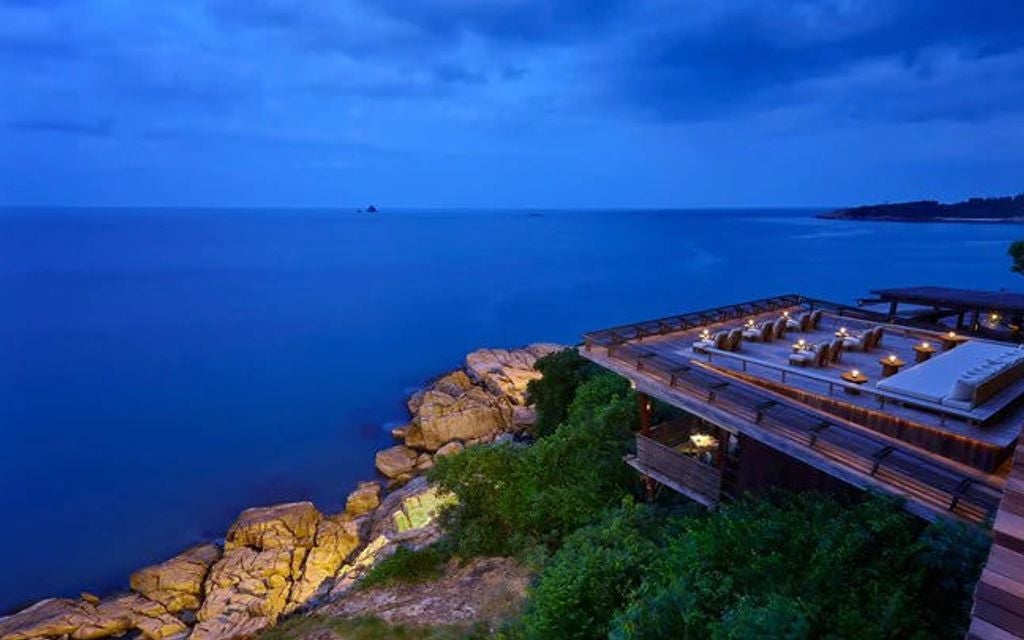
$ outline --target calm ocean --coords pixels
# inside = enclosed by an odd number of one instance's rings
[[[1009,272],[1006,246],[1024,230],[1010,225],[922,225],[820,221],[809,211],[386,211],[376,216],[342,211],[284,210],[37,210],[0,212],[0,550],[5,548],[0,613],[45,596],[107,591],[124,585],[131,570],[165,558],[198,541],[219,537],[242,507],[310,498],[325,510],[338,509],[357,480],[373,477],[372,452],[389,444],[388,428],[404,421],[404,396],[428,378],[458,365],[463,354],[479,346],[508,346],[543,340],[575,342],[584,330],[789,291],[849,302],[873,287],[925,284],[1024,290],[1024,279]]]

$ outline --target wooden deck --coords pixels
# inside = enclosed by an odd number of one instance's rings
[[[976,588],[971,625],[967,636],[968,640],[1024,640],[1024,446],[1019,446],[1016,451],[1012,470],[1006,482],[1004,493],[993,528],[993,546]]]
[[[728,369],[713,357],[711,362],[695,358],[690,346],[702,327],[725,323],[737,326],[748,317],[777,316],[784,310],[798,311],[809,301],[798,296],[785,296],[652,321],[586,335],[582,355],[632,380],[638,389],[733,433],[740,433],[855,487],[883,491],[905,499],[907,509],[925,518],[950,517],[978,523],[993,518],[1002,493],[1004,474],[988,472],[926,450],[877,429],[877,425],[858,424],[854,416],[843,415],[786,393],[795,386],[790,378],[775,387],[747,377],[741,369]],[[818,380],[817,384],[836,385],[836,401],[855,408],[858,402],[873,403],[878,401],[844,393],[846,383],[837,378]],[[831,310],[841,317],[836,321],[846,323],[866,318],[856,311],[838,305]],[[891,414],[898,416],[913,410],[892,403],[881,413],[876,404],[868,404],[876,415]],[[929,415],[934,427],[945,429],[947,419]],[[1005,434],[989,433],[996,447],[1001,445]],[[963,432],[950,434],[965,440],[971,425],[962,424]],[[877,313],[868,319],[878,323]],[[876,360],[885,350],[871,355]]]
[[[991,472],[1006,464],[1024,421],[1024,379],[1017,381],[991,401],[967,411],[897,394],[875,386],[882,376],[880,358],[893,354],[906,363],[903,370],[916,366],[914,347],[924,339],[941,348],[940,333],[881,322],[876,314],[864,319],[858,310],[832,305],[817,331],[788,333],[784,339],[766,343],[744,341],[739,352],[710,350],[707,354],[696,354],[691,347],[704,329],[713,332],[742,327],[748,319],[757,323],[778,318],[784,311],[795,317],[810,303],[820,307],[829,304],[786,295],[781,297],[623,327],[587,335],[586,341],[591,347],[632,348],[639,357],[661,357],[680,365],[698,361],[787,395],[796,400],[954,460]],[[789,364],[792,342],[801,338],[812,344],[831,340],[841,326],[855,333],[880,324],[886,328],[881,346],[869,352],[845,351],[839,364],[822,367],[802,367]],[[860,387],[842,380],[841,375],[855,368],[869,376],[868,383]]]

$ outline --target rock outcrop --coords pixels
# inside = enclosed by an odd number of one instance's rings
[[[537,343],[521,349],[479,349],[466,356],[466,369],[470,378],[486,387],[493,395],[508,398],[514,405],[526,405],[526,388],[529,382],[540,378],[541,374],[533,368],[537,359],[564,349],[562,346],[549,343]]]
[[[370,512],[377,508],[380,504],[381,486],[376,482],[360,482],[357,487],[347,498],[345,511],[349,516],[358,517]]]
[[[202,596],[203,583],[210,568],[221,556],[220,548],[214,544],[205,544],[193,548],[160,564],[143,568],[130,576],[130,585],[133,591],[161,604],[171,613],[199,608]]]
[[[245,638],[275,624],[281,615],[293,611],[310,600],[327,580],[335,575],[342,564],[360,544],[359,528],[350,516],[343,514],[326,518],[308,501],[245,510],[229,530],[222,559],[211,567],[205,586],[206,597],[197,613],[198,622],[189,640],[228,640]]]
[[[407,446],[433,452],[453,440],[472,440],[494,432],[503,431],[512,426],[512,407],[507,399],[497,398],[478,386],[471,385],[467,388],[436,383],[424,393],[416,414],[407,431],[405,441]],[[456,372],[464,378],[465,374]],[[447,379],[457,374],[451,374]]]
[[[407,400],[412,422],[399,433],[404,435],[405,446],[435,453],[449,443],[473,444],[492,440],[500,433],[520,430],[534,424],[536,417],[526,398],[527,385],[542,375],[533,368],[537,359],[564,348],[556,344],[540,343],[520,349],[480,349],[466,356],[465,368],[443,376]]]
[[[123,594],[94,604],[85,600],[55,599],[44,600],[12,616],[0,620],[0,637],[4,640],[26,640],[44,638],[70,638],[74,640],[90,640],[121,635],[133,630],[152,640],[163,640],[184,636],[189,628],[176,617],[170,614],[162,604],[136,594]]]
[[[285,609],[286,613],[292,611],[306,603],[317,594],[321,586],[329,579],[336,575],[344,562],[358,547],[360,543],[359,525],[346,514],[326,518],[319,523],[314,547],[307,554],[301,575],[292,588],[288,604]]]
[[[243,547],[249,547],[263,550],[284,547],[308,547],[312,546],[321,514],[311,502],[306,501],[265,507],[250,508],[244,511],[230,528],[225,539],[225,551]]]
[[[376,453],[375,459],[375,465],[378,471],[389,478],[397,478],[405,474],[411,473],[416,465],[418,457],[418,453],[414,450],[404,445],[397,445]]]

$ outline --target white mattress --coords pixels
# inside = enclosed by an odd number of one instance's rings
[[[1018,349],[1004,345],[975,341],[969,341],[951,350],[934,356],[925,362],[910,367],[899,373],[877,382],[877,388],[922,400],[939,403],[950,393],[957,379],[970,369],[985,363],[988,359],[997,357],[1008,352],[1021,353]]]

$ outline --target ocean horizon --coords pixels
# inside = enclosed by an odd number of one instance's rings
[[[874,288],[928,284],[996,290],[1021,290],[1005,251],[1020,229],[1010,224],[860,222],[816,219],[821,209],[388,209],[374,215],[336,208],[0,208],[0,407],[5,446],[0,447],[0,510],[10,517],[0,536],[0,547],[22,551],[11,556],[0,592],[0,616],[45,597],[125,589],[129,573],[200,542],[220,538],[242,508],[309,498],[325,511],[340,510],[357,481],[374,478],[373,453],[391,444],[390,429],[406,421],[405,397],[430,379],[459,366],[465,354],[480,347],[510,347],[541,341],[575,344],[585,330],[792,292],[851,303]]]

